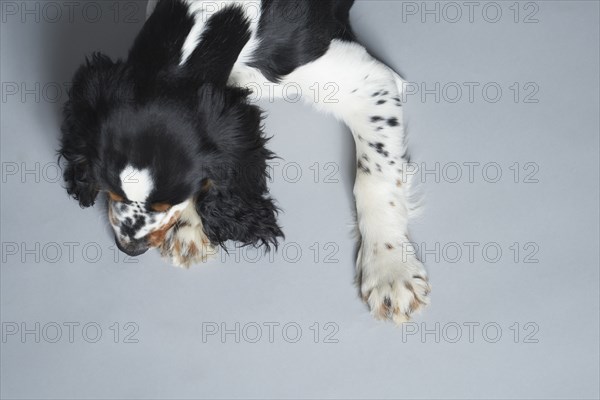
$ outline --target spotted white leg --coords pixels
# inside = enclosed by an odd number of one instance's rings
[[[429,285],[426,271],[408,243],[408,218],[414,208],[410,201],[411,182],[402,171],[407,162],[405,157],[406,149],[401,100],[402,80],[394,71],[369,55],[363,47],[358,44],[333,40],[326,54],[315,61],[300,67],[285,77],[275,88],[270,83],[270,94],[279,97],[296,95],[289,92],[295,88],[299,89],[305,100],[320,110],[334,115],[345,122],[352,132],[356,143],[357,159],[357,173],[354,191],[361,242],[357,263],[357,276],[362,296],[376,318],[390,318],[397,323],[407,321],[413,313],[428,304]],[[237,65],[231,76],[231,81],[249,88],[262,87],[267,82],[257,70]],[[315,84],[323,90],[324,96],[315,97]]]

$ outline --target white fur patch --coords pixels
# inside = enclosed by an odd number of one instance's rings
[[[128,200],[136,202],[145,202],[147,198],[153,189],[154,185],[149,169],[138,169],[128,164],[120,174],[121,188],[125,194]]]
[[[189,6],[188,13],[195,18],[195,22],[184,43],[181,50],[181,56],[179,64],[180,66],[184,64],[191,55],[198,44],[201,36],[205,28],[207,18],[205,12],[203,2],[189,2]]]

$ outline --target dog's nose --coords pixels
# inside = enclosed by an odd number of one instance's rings
[[[133,257],[138,256],[146,252],[149,248],[149,247],[144,240],[137,241],[133,241],[124,246],[115,236],[115,242],[120,251],[121,251],[128,255]]]

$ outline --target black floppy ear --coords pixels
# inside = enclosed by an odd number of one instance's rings
[[[249,92],[240,89],[228,88],[216,88],[205,84],[200,90],[200,99],[203,147],[203,174],[206,178],[202,190],[198,193],[196,208],[202,219],[204,231],[212,242],[223,246],[225,241],[234,240],[246,245],[277,247],[279,237],[283,237],[283,233],[277,223],[276,217],[278,210],[273,201],[268,195],[267,178],[268,178],[267,161],[275,156],[265,147],[267,140],[262,133],[261,124],[262,116],[259,108],[249,104],[246,99]]]
[[[242,245],[265,246],[268,251],[271,246],[278,248],[278,238],[285,237],[277,223],[276,217],[278,210],[272,199],[264,194],[241,192],[234,182],[222,180],[218,182],[207,181],[207,188],[197,198],[197,210],[202,219],[204,232],[211,242],[223,246],[227,240],[239,241]]]
[[[62,134],[59,158],[66,160],[63,174],[67,192],[84,207],[88,207],[94,204],[98,190],[94,169],[94,165],[98,157],[97,151],[101,125],[103,120],[114,105],[119,102],[126,85],[122,85],[123,78],[118,73],[120,63],[115,63],[108,57],[99,53],[95,53],[75,72],[72,86],[69,91],[69,97],[63,109],[63,122],[61,128]]]

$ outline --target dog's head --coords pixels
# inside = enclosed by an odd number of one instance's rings
[[[76,72],[69,100],[65,106],[61,155],[67,161],[64,176],[69,194],[79,201],[82,207],[93,205],[98,194],[104,192],[107,200],[108,219],[115,233],[116,243],[121,250],[130,255],[139,255],[152,246],[158,246],[167,229],[176,223],[178,214],[192,201],[204,178],[199,159],[202,155],[201,138],[204,133],[197,122],[193,120],[197,115],[184,104],[174,104],[167,99],[159,98],[142,102],[136,100],[131,72],[122,62],[114,63],[106,57],[97,54]]]
[[[200,36],[191,41],[198,44],[191,52],[181,50],[190,40],[195,19],[185,2],[178,0],[161,0],[137,37],[126,60],[113,62],[107,55],[95,54],[76,72],[64,111],[60,155],[66,162],[64,173],[67,191],[85,208],[93,205],[99,192],[107,192],[108,216],[119,248],[131,255],[141,254],[150,247],[158,247],[169,228],[177,226],[179,214],[191,208],[200,216],[204,232],[213,244],[223,245],[227,239],[254,245],[277,246],[277,238],[283,235],[276,221],[276,208],[268,195],[266,162],[273,154],[265,148],[266,140],[261,129],[261,111],[247,101],[249,91],[227,86],[228,77],[241,50],[250,36],[249,23],[239,8],[228,7],[210,17]]]
[[[241,89],[216,86],[209,82],[189,84],[173,81],[164,90],[140,88],[134,67],[123,61],[114,62],[104,55],[96,54],[77,70],[65,109],[60,154],[65,161],[64,176],[67,191],[85,208],[93,205],[99,193],[106,193],[108,216],[118,247],[128,255],[137,255],[160,245],[168,230],[175,226],[184,209],[192,207],[202,219],[205,233],[212,243],[221,245],[229,239],[248,244],[277,244],[276,238],[282,235],[275,219],[276,208],[267,196],[266,161],[273,155],[265,148],[266,140],[261,132],[261,110],[247,102],[248,93]]]
[[[137,255],[161,244],[168,229],[175,225],[181,212],[188,206],[193,206],[194,198],[202,188],[202,182],[208,182],[208,174],[202,171],[201,163],[202,155],[201,141],[194,125],[181,110],[171,109],[169,104],[149,105],[135,109],[125,105],[117,107],[104,121],[100,130],[97,159],[92,172],[98,190],[107,193],[108,218],[114,231],[117,246],[128,255]]]

